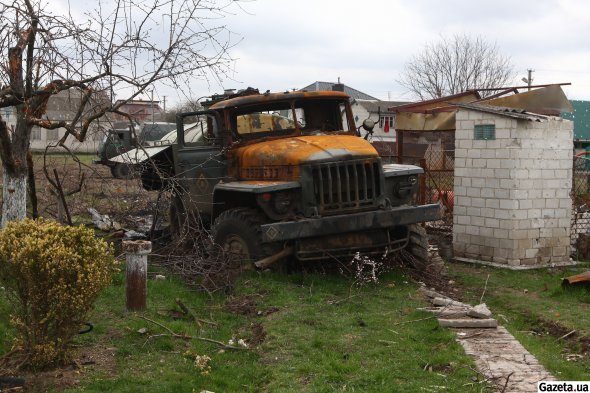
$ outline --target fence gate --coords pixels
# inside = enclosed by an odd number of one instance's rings
[[[573,174],[571,196],[573,204],[572,212],[570,238],[572,249],[572,254],[585,259],[590,258],[590,154],[583,153],[578,156],[574,156],[573,163]]]

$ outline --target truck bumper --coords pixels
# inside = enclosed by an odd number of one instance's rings
[[[261,226],[263,242],[271,242],[303,239],[313,237],[320,237],[324,236],[391,228],[397,226],[408,225],[423,222],[436,220],[441,218],[440,207],[438,203],[418,206],[402,206],[384,210],[363,212],[351,214],[305,219],[294,221],[272,223]]]

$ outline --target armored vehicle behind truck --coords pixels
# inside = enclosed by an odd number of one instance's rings
[[[105,165],[109,167],[113,177],[120,179],[128,178],[133,174],[132,166],[117,162],[111,159],[140,146],[149,146],[158,141],[168,133],[176,128],[175,123],[155,122],[147,122],[140,125],[136,123],[122,122],[114,122],[112,128],[108,129],[99,147],[97,154],[99,158],[95,163]]]

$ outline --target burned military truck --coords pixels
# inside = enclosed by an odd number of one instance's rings
[[[171,187],[173,194],[170,210],[171,230],[176,236],[188,235],[196,219],[210,227],[213,239],[220,247],[246,260],[264,260],[268,262],[293,253],[300,261],[352,255],[357,252],[382,254],[386,249],[392,251],[408,246],[424,259],[426,254],[422,229],[414,224],[437,219],[440,207],[436,204],[416,206],[411,204],[419,187],[418,176],[424,172],[420,167],[408,165],[383,165],[378,153],[360,134],[354,123],[348,95],[336,91],[268,93],[259,94],[257,90],[250,90],[227,97],[216,96],[212,101],[205,103],[206,110],[182,114],[177,117],[177,141],[168,149],[157,151],[142,177],[145,189]],[[189,117],[191,123],[200,125],[198,137],[193,126],[191,140],[185,139],[184,124]],[[372,122],[366,120],[364,127],[370,131]]]

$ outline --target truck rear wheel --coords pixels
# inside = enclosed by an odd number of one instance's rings
[[[422,226],[415,224],[408,226],[409,241],[407,247],[407,251],[412,255],[411,262],[415,269],[422,270],[426,269],[429,265],[428,238],[426,231]]]
[[[260,226],[264,221],[264,217],[254,209],[242,208],[232,209],[222,212],[216,219],[212,229],[212,236],[215,243],[234,261],[242,263],[256,261],[269,255],[263,246]]]

